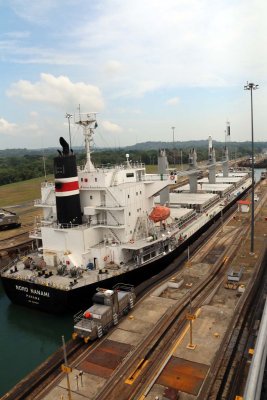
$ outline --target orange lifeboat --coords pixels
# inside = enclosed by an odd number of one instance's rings
[[[155,222],[158,222],[166,220],[170,215],[170,210],[168,207],[164,206],[155,206],[152,211],[150,215],[149,214],[149,219]]]

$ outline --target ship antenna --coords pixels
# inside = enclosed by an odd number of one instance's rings
[[[72,114],[66,113],[65,119],[66,117],[68,120],[69,134],[69,138],[70,150],[72,147],[71,141],[71,137],[70,122],[70,118],[74,117],[73,116]]]
[[[79,107],[79,114],[77,118],[75,116],[75,123],[83,128],[83,132],[85,139],[86,161],[85,170],[88,172],[93,171],[95,170],[94,166],[91,161],[91,144],[93,140],[94,129],[96,129],[98,125],[97,126],[96,116],[97,112],[84,113],[80,113],[80,105]]]
[[[45,156],[44,152],[44,148],[42,149],[43,153],[43,157],[42,155],[43,163],[43,167],[44,171],[45,181],[47,181],[47,177],[46,166]]]

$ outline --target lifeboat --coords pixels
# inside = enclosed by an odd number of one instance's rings
[[[153,221],[154,222],[158,222],[166,220],[170,215],[170,210],[168,207],[164,206],[155,206],[149,216],[149,219]]]

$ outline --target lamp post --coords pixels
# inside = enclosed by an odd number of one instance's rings
[[[173,159],[174,169],[175,167],[175,154],[174,139],[174,133],[175,127],[174,126],[171,128],[173,132]]]
[[[244,90],[249,90],[250,92],[251,104],[251,139],[252,143],[251,148],[251,153],[252,161],[251,159],[252,167],[252,183],[251,210],[251,238],[250,253],[253,254],[254,252],[254,183],[255,185],[254,178],[254,137],[253,116],[253,94],[252,96],[253,90],[257,90],[259,85],[257,85],[253,83],[249,83],[247,82],[248,83],[244,86]]]
[[[70,118],[74,117],[73,116],[72,114],[66,113],[66,116],[64,116],[68,119],[69,131],[69,137],[70,145],[70,149],[72,148],[71,143],[71,139],[70,124]]]

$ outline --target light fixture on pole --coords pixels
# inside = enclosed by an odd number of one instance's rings
[[[171,128],[173,132],[173,159],[174,169],[175,167],[175,154],[174,139],[174,133],[175,127],[174,126]]]
[[[71,138],[70,123],[70,118],[74,117],[73,116],[72,114],[66,113],[66,116],[64,116],[68,119],[69,131],[69,135],[70,149],[72,148],[71,142]]]
[[[252,186],[251,207],[251,240],[250,253],[253,254],[254,252],[254,183],[255,185],[254,178],[254,137],[253,116],[253,94],[252,96],[253,90],[257,90],[259,85],[252,83],[246,82],[248,83],[244,86],[244,90],[249,90],[250,92],[251,104],[251,155],[252,175]]]

